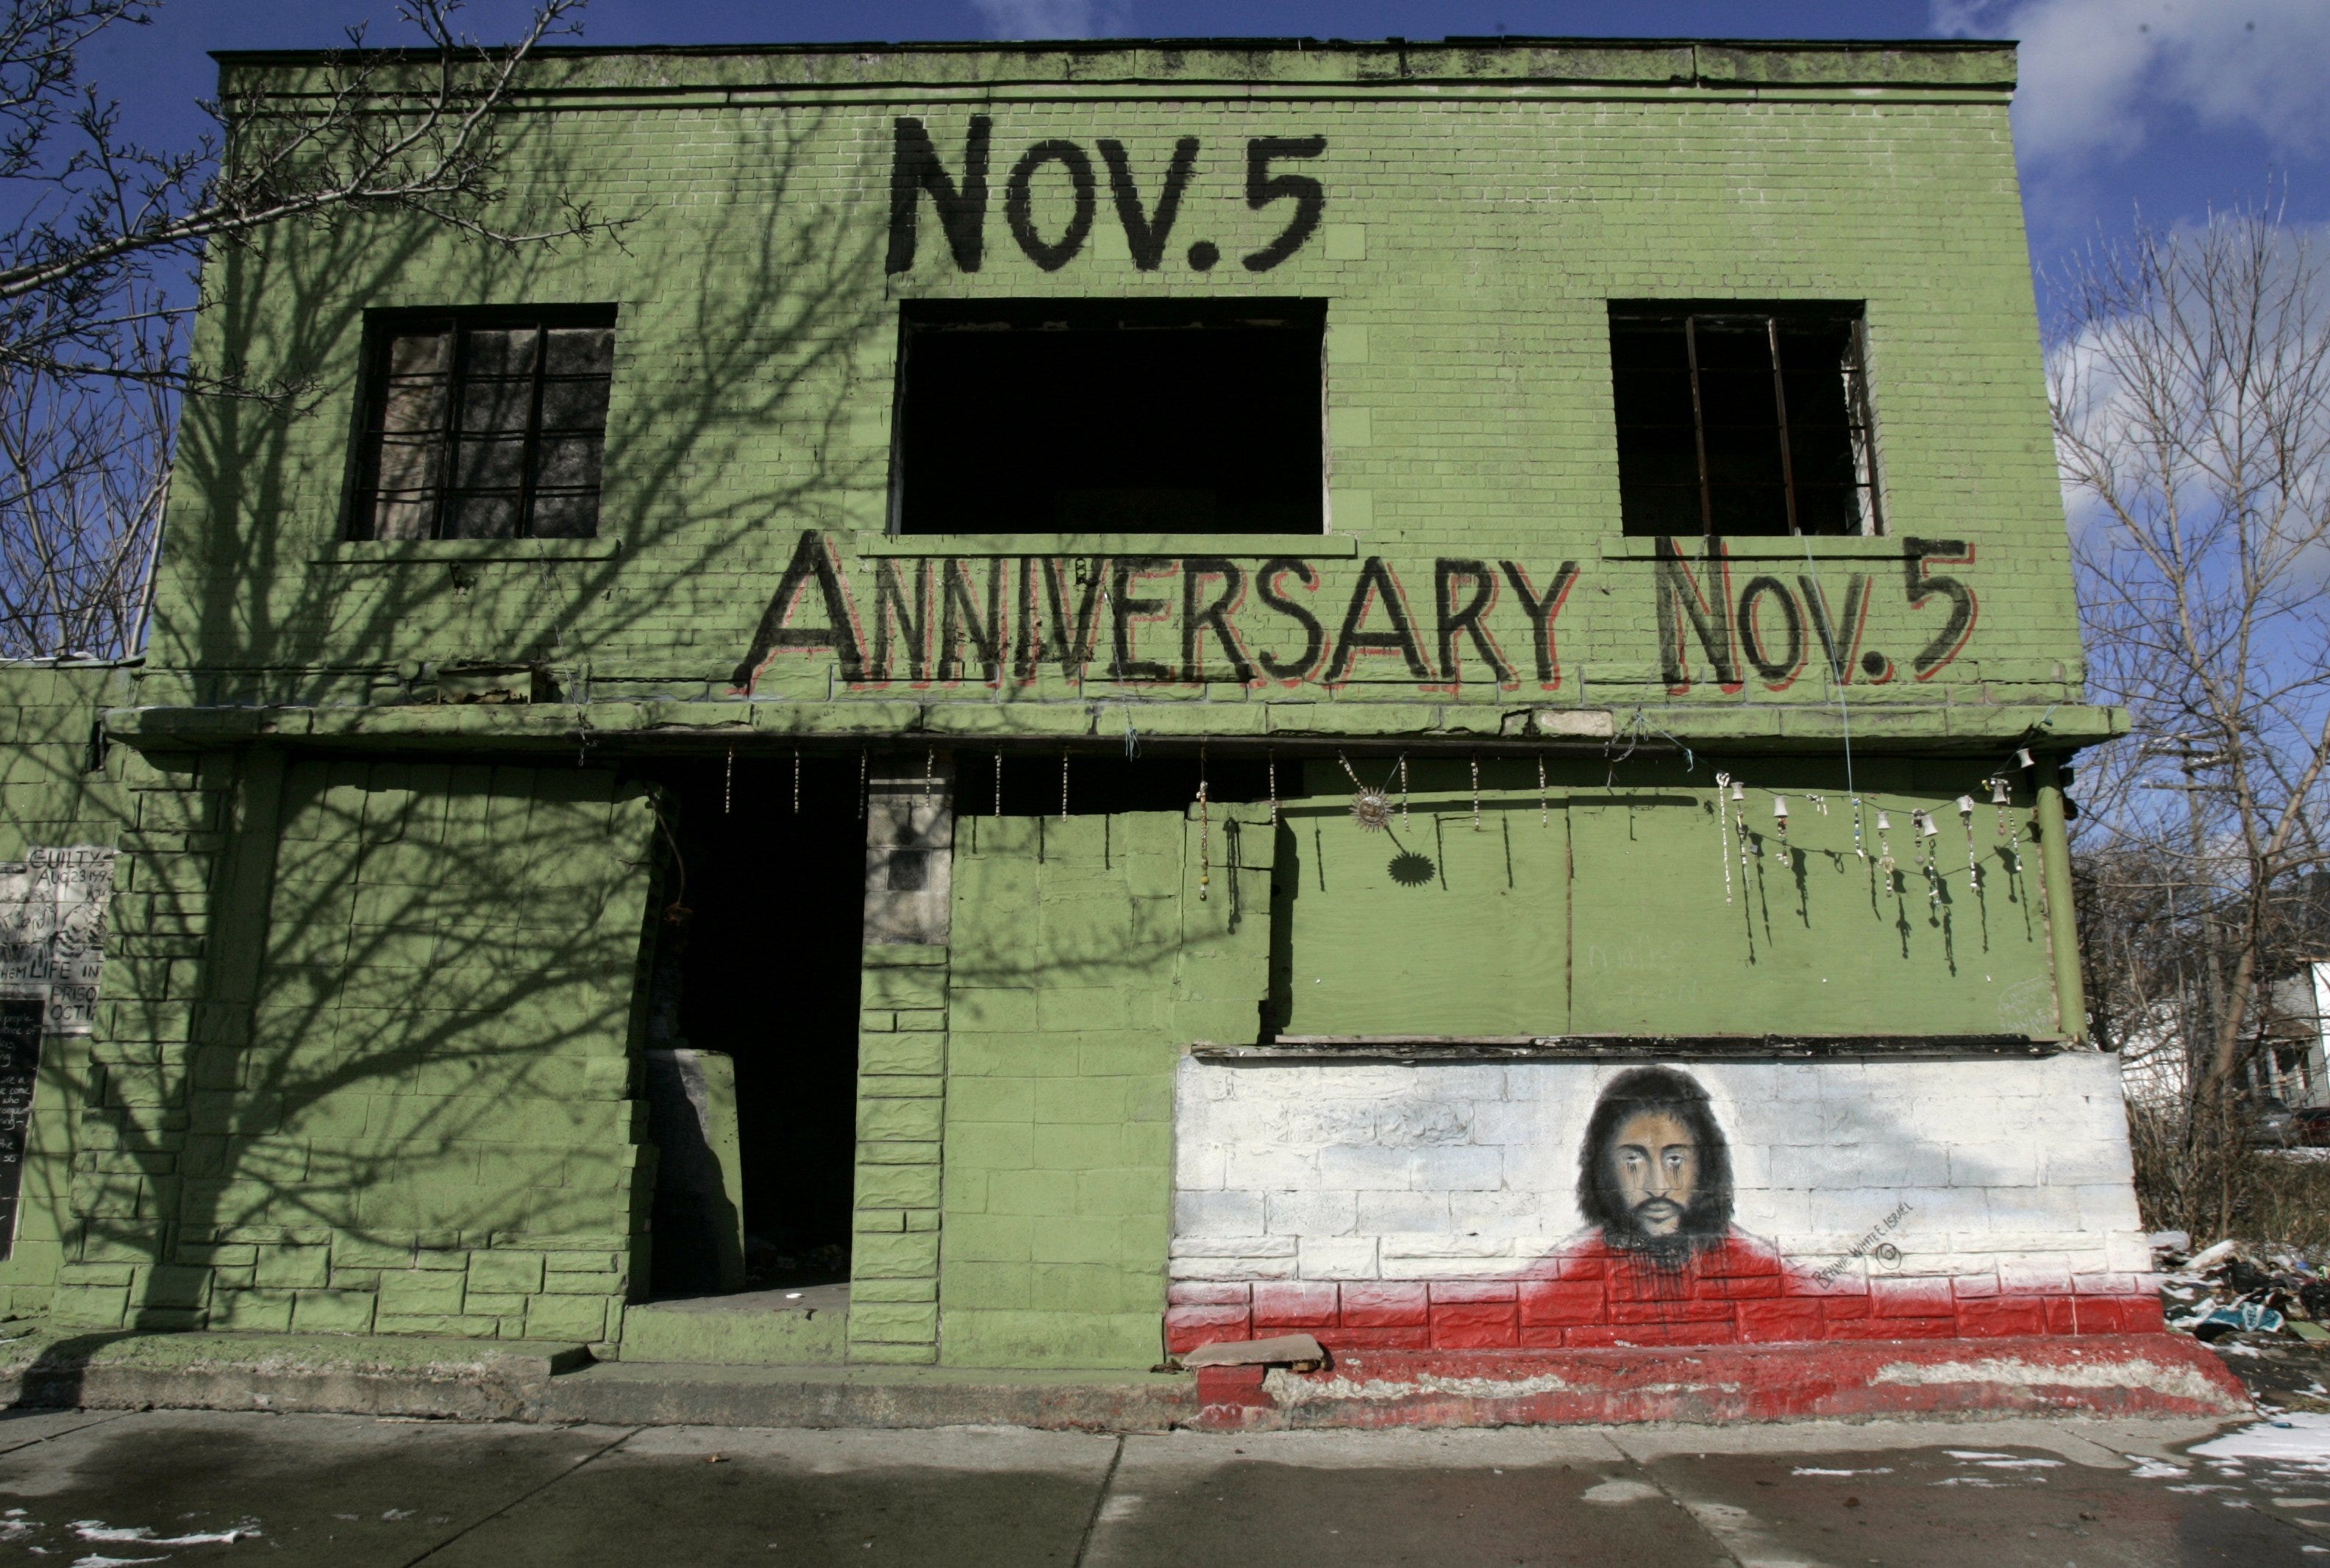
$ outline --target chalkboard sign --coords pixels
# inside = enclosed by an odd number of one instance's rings
[[[0,1260],[13,1252],[24,1167],[38,1071],[43,1007],[38,1000],[0,999]]]

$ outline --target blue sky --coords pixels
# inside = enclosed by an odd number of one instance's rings
[[[2282,193],[2293,219],[2319,223],[2330,215],[2330,0],[1660,0],[1590,4],[1562,0],[591,0],[582,43],[607,44],[1112,36],[1292,35],[1359,38],[1492,34],[1772,37],[2011,37],[2024,40],[2022,84],[2015,113],[2035,264],[2041,273],[2098,231],[2124,232],[2138,205],[2155,222],[2197,222],[2211,208]],[[143,136],[177,144],[203,130],[194,102],[213,85],[212,49],[332,47],[350,24],[370,22],[373,42],[403,42],[393,0],[167,0],[152,26],[120,30],[92,51],[90,72]],[[529,10],[524,0],[471,0],[463,23],[488,42],[510,36]]]

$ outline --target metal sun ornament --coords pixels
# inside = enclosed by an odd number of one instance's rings
[[[1353,784],[1356,791],[1350,808],[1353,820],[1363,830],[1373,832],[1388,830],[1396,805],[1387,788],[1368,786],[1359,776],[1346,757],[1339,753],[1337,760]],[[1405,772],[1405,757],[1400,763],[1401,772]]]

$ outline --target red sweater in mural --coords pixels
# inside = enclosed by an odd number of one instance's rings
[[[1559,1279],[1577,1299],[1587,1295],[1586,1287],[1598,1286],[1598,1301],[1592,1306],[1579,1299],[1579,1320],[1627,1329],[1731,1323],[1741,1302],[1771,1300],[1787,1293],[1787,1270],[1779,1256],[1762,1242],[1733,1228],[1719,1239],[1678,1257],[1616,1244],[1596,1229],[1558,1254]]]

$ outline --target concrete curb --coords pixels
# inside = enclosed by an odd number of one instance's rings
[[[155,1407],[399,1415],[469,1420],[526,1420],[555,1374],[588,1364],[588,1350],[579,1344],[328,1336],[104,1333],[74,1334],[39,1330],[6,1343],[0,1365],[0,1397],[11,1405],[49,1408],[140,1409]]]
[[[597,1365],[551,1379],[531,1420],[607,1424],[898,1429],[979,1424],[1094,1431],[1162,1431],[1195,1423],[1200,1411],[1195,1375],[865,1367],[770,1368],[623,1362]]]
[[[2249,1408],[2239,1384],[2202,1346],[2167,1335],[1521,1354],[1344,1351],[1331,1367],[1305,1375],[1252,1365],[1177,1374],[877,1366],[760,1366],[592,1361],[583,1345],[348,1336],[170,1333],[63,1333],[38,1328],[0,1345],[0,1402],[33,1408],[252,1410],[560,1424],[894,1429],[975,1425],[1104,1432],[1159,1432],[1179,1428],[1240,1430],[1780,1422],[1808,1419],[1990,1418],[2015,1415],[2226,1416]]]

